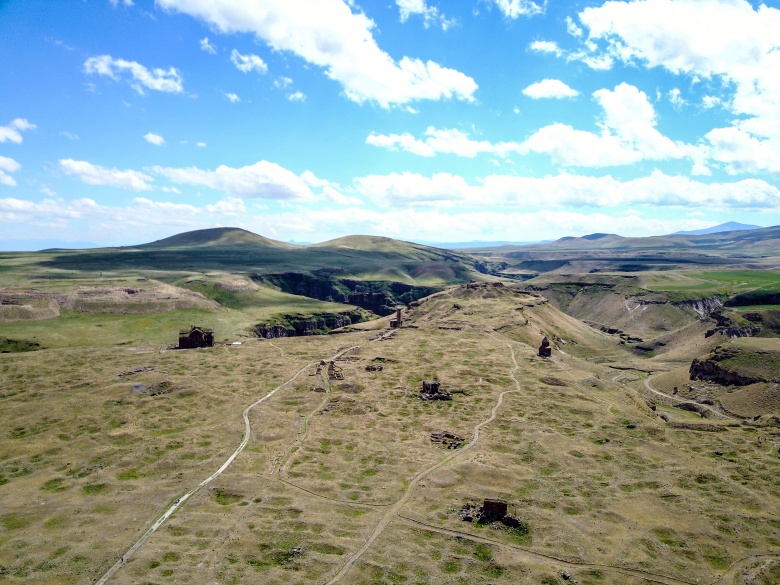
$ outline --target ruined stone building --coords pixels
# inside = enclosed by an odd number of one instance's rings
[[[190,330],[181,330],[179,333],[179,340],[178,349],[186,349],[206,347],[212,347],[214,344],[213,330],[208,328],[203,327],[191,326]]]

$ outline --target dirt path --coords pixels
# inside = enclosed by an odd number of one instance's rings
[[[385,513],[372,533],[364,543],[345,563],[335,576],[328,581],[326,585],[333,585],[341,579],[372,545],[394,517],[399,516],[398,512],[411,496],[414,489],[420,481],[433,472],[469,450],[478,442],[481,429],[492,422],[496,418],[498,410],[502,406],[505,395],[511,393],[520,391],[520,384],[514,374],[519,368],[513,347],[508,343],[514,367],[510,371],[510,375],[516,387],[514,390],[506,390],[500,394],[488,418],[475,426],[472,439],[460,449],[451,453],[443,459],[417,473],[408,483],[401,498]]]
[[[193,488],[177,499],[173,503],[122,556],[97,582],[96,585],[104,585],[122,566],[125,560],[129,559],[164,523],[174,513],[191,497],[218,477],[228,468],[247,445],[251,436],[251,429],[249,414],[255,407],[269,399],[280,390],[295,380],[305,371],[314,365],[314,362],[308,364],[295,373],[290,379],[278,386],[246,408],[242,414],[245,427],[244,436],[242,442],[223,464],[220,468]]]
[[[679,398],[662,392],[656,389],[651,385],[649,377],[644,379],[644,385],[647,390],[653,394],[663,398],[674,403],[681,404],[681,403],[694,402],[693,400]],[[725,414],[717,409],[707,405],[696,403],[697,405],[710,412],[715,416],[713,417],[723,420],[740,420],[739,418]]]
[[[651,583],[657,583],[665,585],[696,585],[695,583],[638,569],[583,562],[576,562],[533,551],[520,546],[460,531],[440,527],[416,520],[400,514],[399,518],[408,523],[441,534],[457,538],[462,538],[481,543],[493,545],[511,550],[516,557],[529,562],[541,562],[547,565],[557,565],[557,568],[574,570],[579,569],[597,569],[607,572],[613,572],[635,577],[640,577]]]

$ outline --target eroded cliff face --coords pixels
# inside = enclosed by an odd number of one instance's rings
[[[780,348],[774,339],[767,339],[754,341],[736,340],[715,348],[709,355],[692,361],[689,371],[691,380],[700,380],[713,382],[725,386],[744,386],[757,383],[780,383]]]
[[[719,327],[709,330],[705,333],[705,337],[710,337],[716,334],[721,334],[733,339],[735,338],[748,337],[754,337],[760,335],[762,330],[761,327],[753,326],[755,327]]]
[[[338,277],[332,274],[308,274],[291,272],[261,276],[253,276],[254,279],[276,287],[285,292],[326,301],[337,302],[354,305],[381,316],[387,316],[394,312],[397,305],[404,305],[439,291],[441,288],[405,284],[400,282],[378,281],[361,281]]]
[[[255,325],[255,332],[258,337],[269,339],[274,338],[316,335],[326,334],[333,330],[366,320],[367,315],[361,311],[347,311],[336,313],[322,313],[308,316],[284,315],[279,319],[280,323],[273,324],[269,323],[259,323]]]
[[[689,300],[673,303],[676,306],[680,308],[687,308],[691,309],[701,317],[705,317],[708,316],[719,309],[724,305],[723,300],[718,296],[714,296],[708,298],[693,300]]]
[[[743,386],[763,381],[762,379],[743,375],[731,370],[725,369],[715,361],[708,359],[700,360],[694,358],[689,371],[691,380],[697,380],[713,382],[725,386]]]

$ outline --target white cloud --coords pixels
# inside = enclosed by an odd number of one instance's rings
[[[133,0],[122,0],[122,4],[125,6],[130,7],[134,5],[134,4]],[[109,3],[115,8],[119,6],[120,0],[109,0]]]
[[[196,167],[182,168],[152,167],[154,172],[164,176],[173,182],[179,184],[199,185],[222,191],[232,197],[251,199],[255,198],[288,201],[317,199],[312,187],[320,190],[326,187],[334,187],[329,183],[318,179],[309,171],[299,176],[275,163],[261,161],[251,165],[239,168],[234,168],[223,165],[212,171],[200,169]]]
[[[400,20],[402,23],[407,21],[411,15],[422,15],[424,27],[427,28],[432,24],[439,24],[445,31],[455,23],[454,19],[447,19],[445,15],[439,12],[437,7],[427,5],[426,0],[395,0],[400,12]]]
[[[672,88],[668,93],[668,99],[675,109],[680,110],[687,102],[681,95],[681,91],[677,88]]]
[[[126,170],[112,169],[92,164],[86,161],[78,161],[71,159],[63,159],[58,162],[62,171],[67,174],[77,176],[83,183],[91,185],[102,185],[137,191],[148,190],[153,187],[149,184],[154,179],[150,176],[135,170]]]
[[[405,172],[386,175],[371,175],[355,179],[354,183],[358,192],[387,207],[428,207],[432,205],[443,205],[450,206],[469,197],[469,193],[472,189],[462,177],[446,173],[436,174],[429,178],[418,174]]]
[[[10,176],[7,173],[17,172],[21,167],[19,163],[13,159],[6,157],[0,156],[0,185],[4,185],[12,187],[16,185],[16,181]]]
[[[419,156],[430,157],[440,154],[454,154],[458,156],[472,158],[481,153],[487,153],[502,154],[516,147],[508,142],[494,145],[487,141],[476,141],[469,138],[467,134],[457,129],[438,129],[432,126],[426,129],[424,140],[417,139],[407,133],[401,135],[395,134],[386,135],[370,134],[366,139],[367,144],[388,149],[394,151],[405,151]]]
[[[275,80],[274,80],[273,84],[276,89],[284,89],[290,86],[293,82],[292,78],[286,77],[281,77]]]
[[[72,141],[76,141],[80,140],[79,136],[76,134],[65,131],[61,132],[60,131],[60,135]]]
[[[574,21],[571,16],[567,16],[566,19],[567,28],[567,32],[572,36],[576,38],[581,38],[583,35],[583,31]]]
[[[478,180],[475,185],[469,185],[462,177],[443,172],[429,177],[411,173],[366,176],[355,179],[354,186],[359,193],[386,207],[437,207],[465,209],[469,208],[480,209],[490,205],[528,209],[542,208],[549,209],[579,207],[607,207],[632,206],[699,208],[730,210],[765,210],[780,211],[780,189],[763,181],[751,179],[730,183],[704,183],[680,176],[672,176],[655,170],[651,175],[632,180],[620,181],[609,175],[601,177],[574,175],[566,173],[543,177],[528,177],[504,175],[491,175]]]
[[[556,42],[552,41],[534,41],[529,45],[529,49],[535,52],[553,54],[558,57],[562,56],[563,52]]]
[[[150,132],[143,136],[147,142],[156,146],[160,146],[164,144],[166,140],[161,136]]]
[[[303,92],[299,91],[295,91],[297,92],[290,93],[286,96],[288,100],[288,101],[295,102],[302,102],[306,100],[306,96]]]
[[[23,142],[23,138],[20,132],[35,129],[36,125],[29,122],[25,119],[21,118],[16,118],[10,122],[7,126],[0,126],[0,143],[7,142],[7,141],[19,144]]]
[[[763,150],[780,150],[780,35],[780,10],[762,4],[755,7],[745,0],[645,0],[641,2],[608,2],[599,7],[587,8],[580,13],[580,19],[589,32],[590,52],[629,64],[650,68],[659,67],[677,75],[686,75],[694,82],[716,78],[721,82],[725,91],[733,91],[733,98],[720,100],[736,116],[733,123],[734,132],[715,132],[716,150],[721,149],[723,163],[729,158],[746,162],[749,156],[756,153],[756,141],[768,143],[758,152],[765,160],[759,165],[728,163],[732,172],[743,172],[760,167],[775,172],[780,171],[773,159],[764,156]],[[728,148],[745,148],[744,152],[725,155],[723,136],[728,136]],[[712,95],[703,102],[704,107],[711,107],[717,103]],[[747,135],[737,139],[737,132]]]
[[[200,148],[205,148],[207,145],[207,143],[200,141],[196,143],[196,146]]]
[[[324,68],[328,77],[341,84],[347,98],[358,103],[373,101],[386,108],[391,106],[424,99],[434,100],[454,98],[472,102],[477,85],[472,78],[456,70],[443,67],[435,62],[403,57],[397,62],[379,48],[372,34],[375,23],[362,13],[352,11],[350,4],[342,0],[301,0],[293,3],[286,0],[271,0],[261,3],[250,3],[243,0],[157,0],[158,5],[166,9],[179,11],[204,20],[221,33],[253,33],[276,51],[290,51],[312,64]]]
[[[721,97],[707,95],[702,98],[702,107],[706,110],[711,109],[721,104],[722,102]]]
[[[201,50],[208,53],[213,55],[217,53],[216,48],[209,40],[208,37],[204,37],[204,38],[200,40],[200,46]]]
[[[171,67],[167,70],[158,68],[150,70],[135,61],[128,61],[124,59],[115,59],[109,55],[104,55],[97,57],[90,57],[84,64],[84,71],[88,74],[95,74],[107,76],[114,80],[119,80],[122,73],[129,73],[131,79],[129,83],[133,89],[141,95],[145,93],[145,88],[151,90],[172,93],[179,93],[183,92],[182,77],[175,67]]]
[[[747,132],[735,127],[715,129],[709,132],[705,136],[710,145],[709,154],[710,158],[725,165],[725,169],[729,174],[748,173],[756,173],[764,171],[780,172],[780,150],[776,149],[779,141],[761,140]]]
[[[521,16],[533,16],[544,12],[546,4],[546,0],[540,4],[531,0],[491,0],[507,18],[516,19]]]
[[[623,83],[612,91],[604,89],[594,92],[593,96],[604,112],[598,121],[599,133],[579,130],[565,124],[557,123],[542,127],[521,143],[516,141],[493,143],[483,140],[474,140],[462,131],[454,129],[438,129],[432,126],[426,129],[423,140],[406,133],[385,135],[371,133],[366,140],[367,144],[395,151],[404,151],[429,158],[440,153],[472,158],[483,153],[505,157],[511,154],[525,155],[532,152],[548,154],[555,164],[567,167],[588,167],[595,168],[635,164],[643,160],[692,159],[698,174],[706,174],[708,170],[702,165],[707,151],[699,147],[672,141],[657,130],[655,112],[646,95],[633,86]]]
[[[576,97],[579,93],[560,80],[554,79],[546,79],[532,84],[522,90],[523,94],[534,99],[549,98],[561,99],[563,98]]]
[[[555,164],[567,167],[578,166],[595,168],[609,166],[616,166],[632,164],[640,161],[642,157],[638,152],[624,148],[619,139],[607,132],[600,134],[575,129],[568,125],[556,123],[542,128],[536,132],[523,143],[524,151],[548,154]]]
[[[250,54],[245,55],[240,53],[237,49],[232,49],[230,60],[241,72],[247,73],[253,70],[263,74],[267,72],[268,68],[263,59],[256,55]]]
[[[237,94],[228,92],[223,92],[226,98],[232,103],[237,103],[241,101],[240,97]]]

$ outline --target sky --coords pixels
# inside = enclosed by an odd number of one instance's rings
[[[235,226],[281,241],[320,242],[345,235],[368,234],[422,242],[535,241],[600,232],[631,236],[658,235],[734,221],[764,226],[780,224],[780,1],[710,0],[555,1],[549,0],[0,0],[0,249],[34,249],[43,242],[84,247],[140,244],[194,229]]]

